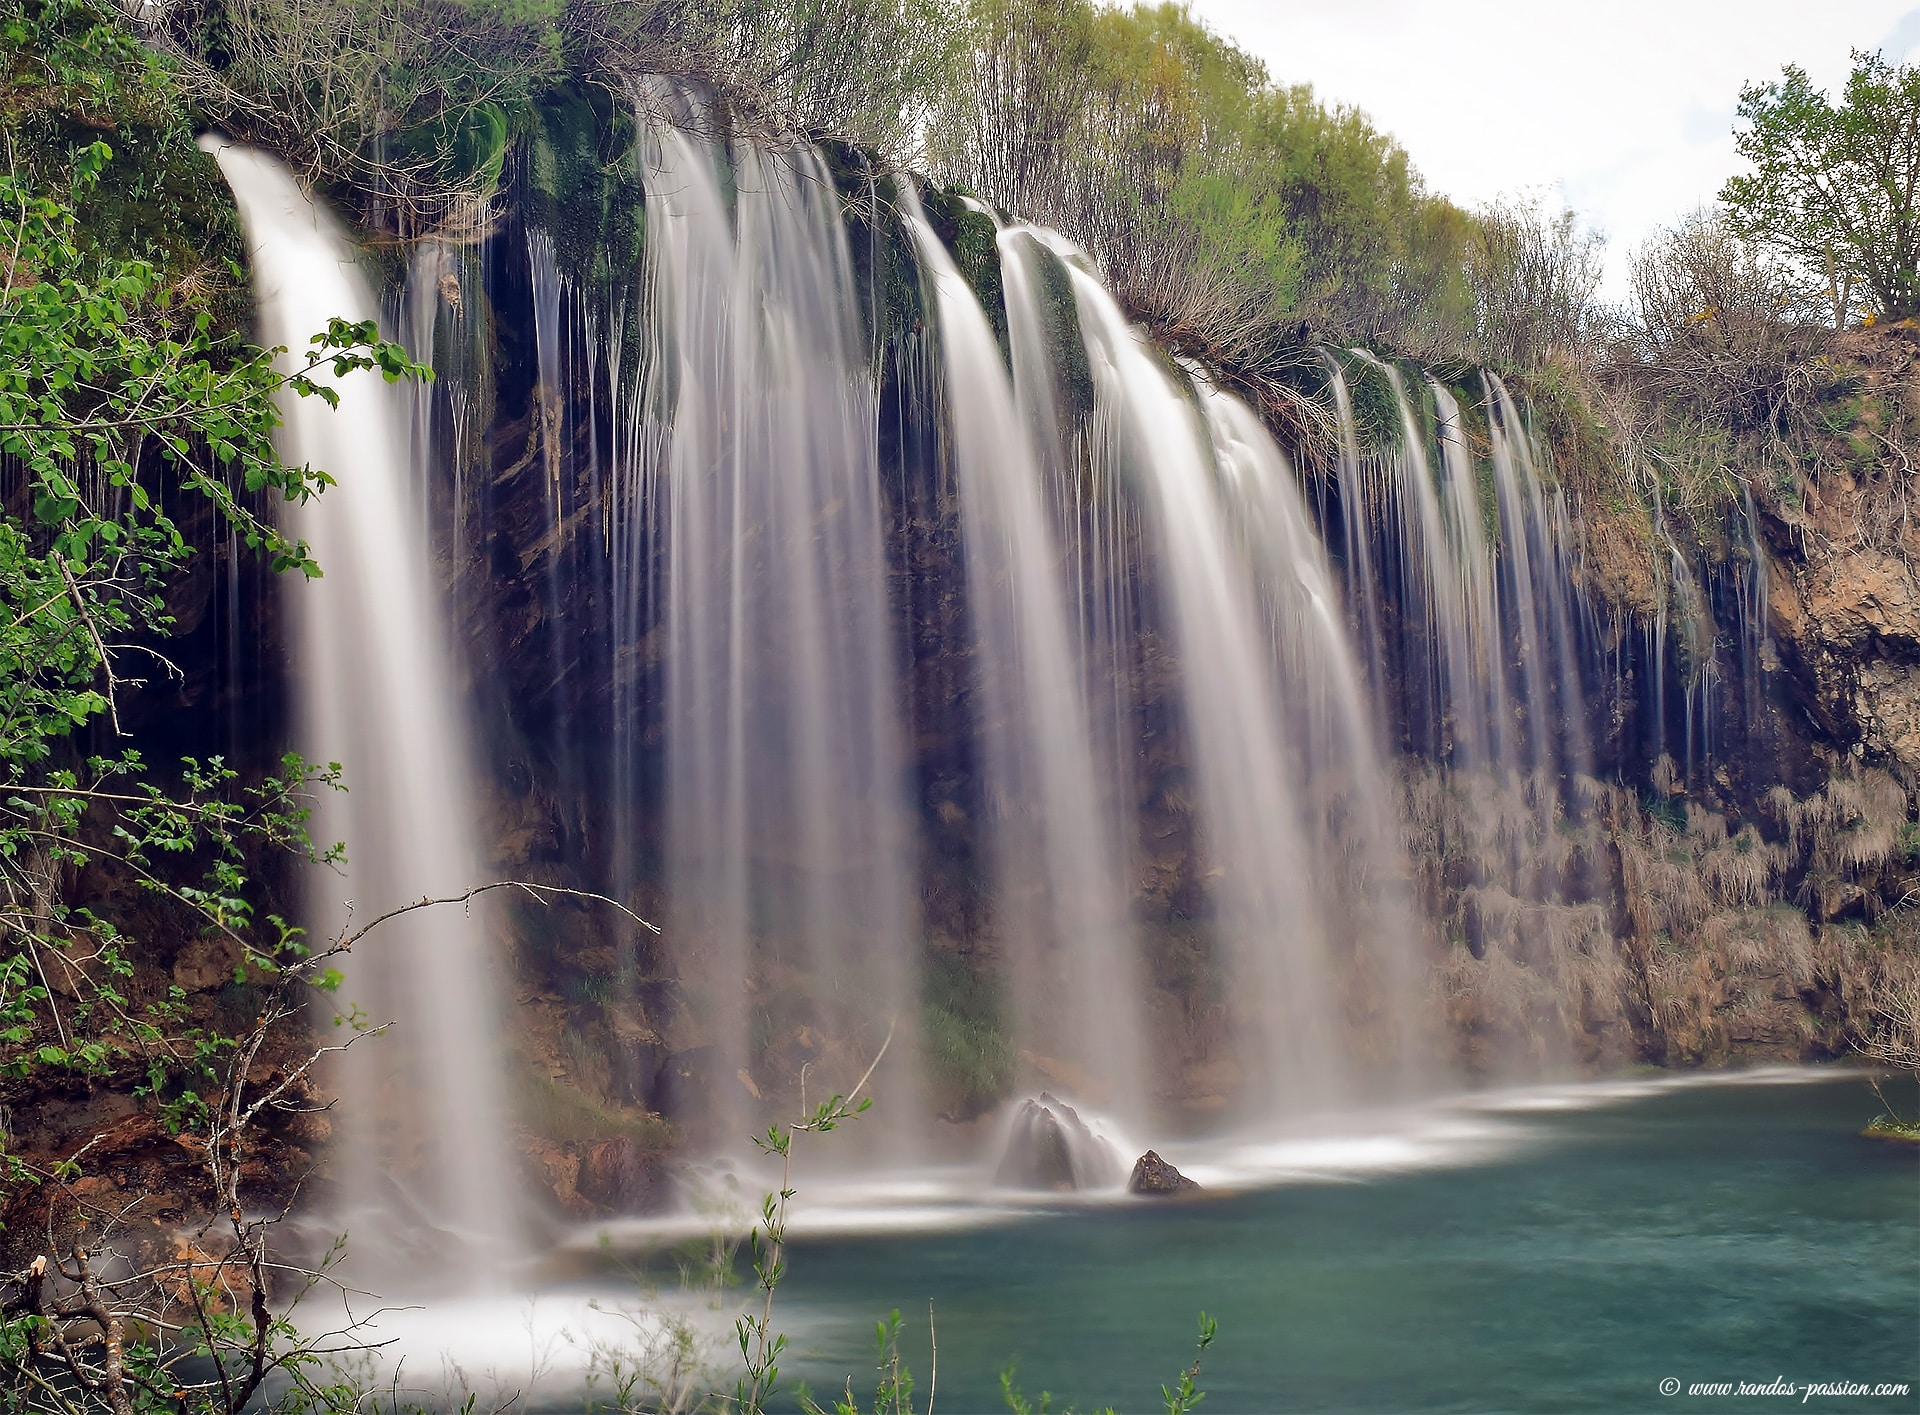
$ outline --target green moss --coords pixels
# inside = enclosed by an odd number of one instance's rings
[[[65,192],[78,152],[104,140],[115,154],[96,187],[76,204],[82,248],[105,259],[136,259],[150,262],[176,291],[176,311],[186,321],[205,311],[222,331],[244,329],[252,307],[244,275],[245,244],[234,203],[215,162],[195,146],[195,120],[163,59],[140,45],[114,8],[66,0],[40,0],[2,20],[5,41],[0,102],[15,161],[46,191]]]
[[[608,1105],[563,1081],[524,1067],[516,1069],[517,1108],[523,1123],[536,1134],[558,1142],[595,1141],[625,1136],[649,1151],[664,1151],[671,1144],[674,1132],[670,1124],[654,1114]]]
[[[1400,448],[1405,436],[1398,405],[1391,383],[1385,372],[1367,360],[1351,358],[1343,360],[1358,442],[1362,447],[1384,451]]]
[[[932,322],[908,235],[893,213],[897,211],[900,194],[892,176],[869,182],[865,168],[850,163],[835,169],[835,182],[846,182],[840,189],[856,217],[848,222],[852,270],[870,348],[878,359],[887,350],[926,335]]]
[[[980,1113],[1004,1097],[1012,1081],[1016,1057],[1002,1025],[1001,1002],[994,979],[970,960],[943,953],[931,958],[924,979],[923,1008],[924,1061],[936,1104],[942,1113],[964,1120]]]
[[[930,225],[950,253],[960,274],[968,282],[993,328],[1004,354],[1008,346],[1003,280],[999,258],[996,227],[991,217],[977,210],[958,192],[929,189],[923,195],[923,206]]]
[[[1042,319],[1059,380],[1063,415],[1090,415],[1093,407],[1092,373],[1080,325],[1073,278],[1064,261],[1052,251],[1042,248],[1037,266],[1040,278],[1039,300]]]
[[[630,115],[599,86],[566,82],[547,91],[533,107],[520,140],[518,193],[528,224],[551,234],[562,267],[578,284],[617,285],[638,279],[643,258],[645,226],[644,193],[633,156],[638,133]]]

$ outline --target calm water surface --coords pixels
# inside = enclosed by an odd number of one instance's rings
[[[1629,1411],[1743,1407],[1920,1410],[1920,1397],[1690,1397],[1692,1382],[1909,1382],[1920,1391],[1920,1153],[1858,1136],[1878,1106],[1865,1084],[1847,1078],[1816,1083],[1682,1086],[1599,1107],[1507,1115],[1526,1139],[1502,1157],[1468,1166],[1296,1185],[1184,1203],[1067,1211],[961,1231],[796,1242],[776,1307],[796,1346],[782,1366],[825,1396],[853,1373],[856,1391],[872,1392],[874,1319],[897,1306],[907,1322],[906,1358],[923,1393],[928,1369],[927,1305],[934,1301],[939,1345],[938,1415],[1003,1410],[998,1373],[1012,1363],[1027,1394],[1054,1391],[1056,1408],[1160,1409],[1159,1387],[1191,1360],[1197,1312],[1216,1316],[1220,1334],[1201,1371],[1207,1415],[1283,1411]],[[1675,1398],[1658,1393],[1667,1377],[1684,1383]]]

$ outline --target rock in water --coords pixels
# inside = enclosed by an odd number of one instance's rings
[[[995,1182],[998,1187],[1065,1192],[1109,1188],[1118,1181],[1119,1159],[1105,1140],[1094,1134],[1072,1107],[1043,1091],[1038,1099],[1025,1100],[1017,1114]]]
[[[1202,1186],[1183,1174],[1153,1151],[1149,1150],[1136,1162],[1127,1185],[1129,1193],[1144,1195],[1166,1195],[1200,1190]]]

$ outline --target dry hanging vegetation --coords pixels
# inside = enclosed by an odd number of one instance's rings
[[[1581,778],[1573,812],[1563,809],[1550,782],[1416,768],[1405,779],[1409,844],[1432,916],[1443,921],[1440,987],[1471,1064],[1483,1069],[1650,1060],[1669,1065],[1722,1065],[1737,1056],[1792,1060],[1857,1051],[1895,1066],[1913,1066],[1913,1000],[1920,995],[1920,884],[1910,790],[1883,770],[1837,775],[1805,799],[1776,788],[1761,822],[1740,825],[1677,794],[1671,762],[1665,762],[1667,787],[1642,795],[1613,783]]]
[[[499,180],[511,144],[532,129],[534,108],[554,86],[570,80],[603,88],[621,107],[633,102],[636,75],[663,75],[699,84],[734,131],[838,137],[904,164],[912,159],[929,110],[942,87],[957,34],[938,0],[316,0],[123,0],[129,19],[171,56],[188,98],[209,121],[286,157],[374,228],[411,238],[442,222],[465,220]]]

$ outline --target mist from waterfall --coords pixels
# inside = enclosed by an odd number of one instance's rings
[[[281,456],[331,472],[339,483],[310,503],[285,507],[288,528],[310,544],[324,577],[284,586],[294,630],[297,704],[294,745],[312,761],[341,763],[349,790],[318,800],[311,827],[316,842],[346,844],[346,875],[317,870],[305,881],[304,927],[322,937],[426,895],[457,895],[483,882],[467,736],[447,622],[425,547],[430,543],[412,483],[410,409],[404,391],[369,371],[337,379],[338,410],[315,398],[282,397]],[[484,915],[478,908],[444,905],[396,918],[368,937],[343,964],[342,1007],[358,1006],[386,1035],[362,1037],[339,1056],[331,1078],[339,1093],[334,1170],[343,1199],[323,1217],[348,1230],[350,1278],[388,1293],[419,1283],[495,1287],[519,1249],[519,1217],[501,1096],[501,1018]],[[336,316],[354,322],[376,318],[377,306],[353,246],[331,215],[307,197],[284,165],[260,152],[207,139],[234,193],[248,238],[262,344],[299,351]]]

